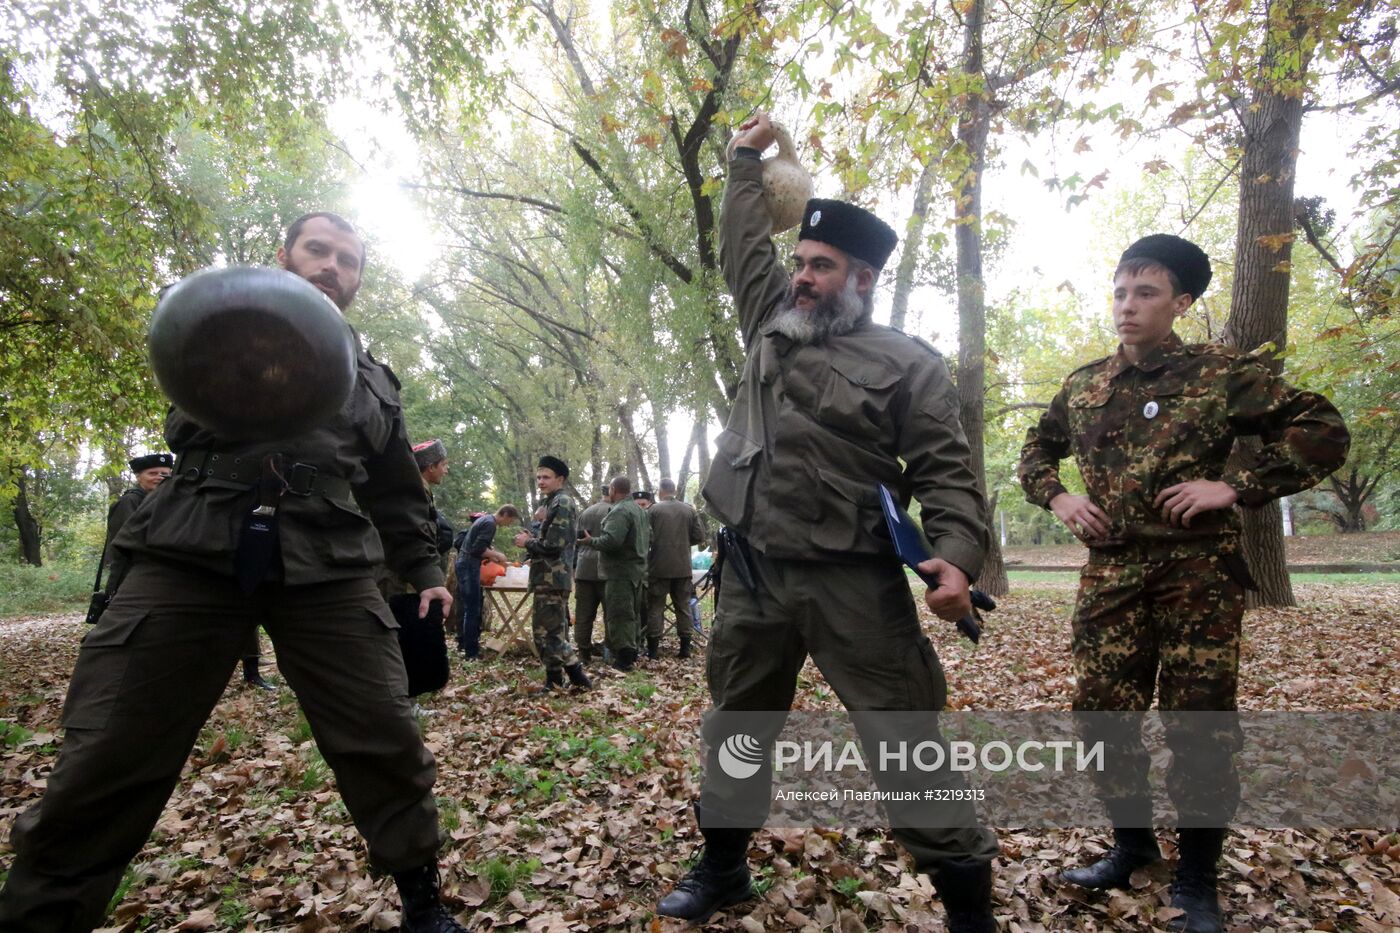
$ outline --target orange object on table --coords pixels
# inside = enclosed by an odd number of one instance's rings
[[[502,564],[492,561],[486,561],[481,564],[480,577],[482,586],[492,586],[497,578],[506,575],[506,569]]]

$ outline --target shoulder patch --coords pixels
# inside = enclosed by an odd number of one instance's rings
[[[943,355],[931,344],[922,338],[916,335],[904,334],[905,337],[922,350],[938,359],[943,359]]]

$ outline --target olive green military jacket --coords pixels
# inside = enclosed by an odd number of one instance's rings
[[[1171,559],[1236,551],[1241,522],[1237,509],[1216,510],[1195,515],[1189,528],[1170,525],[1152,503],[1163,489],[1198,478],[1231,484],[1244,506],[1257,506],[1313,486],[1344,463],[1350,437],[1338,410],[1321,395],[1296,389],[1274,374],[1260,359],[1233,348],[1212,344],[1186,345],[1173,333],[1165,343],[1135,365],[1119,351],[1074,370],[1037,424],[1028,431],[1017,472],[1028,502],[1048,508],[1050,501],[1066,490],[1060,479],[1058,463],[1073,452],[1091,500],[1110,517],[1110,537],[1092,547],[1101,553],[1134,552],[1140,558]],[[1236,436],[1260,436],[1263,448],[1239,466],[1226,465]]]
[[[232,576],[238,539],[246,515],[255,504],[254,486],[263,457],[282,452],[288,473],[296,462],[316,469],[307,495],[284,494],[277,503],[281,558],[280,579],[290,586],[372,575],[381,562],[418,591],[444,584],[428,500],[405,430],[397,380],[391,371],[360,348],[357,357],[357,376],[349,400],[329,421],[293,439],[276,442],[228,442],[194,421],[178,407],[170,408],[164,434],[177,459],[175,472],[150,494],[116,537],[115,546],[145,557],[200,567]]]
[[[634,499],[626,498],[615,504],[604,519],[601,532],[589,544],[600,553],[600,565],[606,580],[644,581],[647,575],[647,558],[650,546],[650,526],[647,515]]]
[[[592,548],[579,546],[576,552],[575,579],[581,581],[597,581],[606,579],[601,567],[598,552]],[[587,532],[595,537],[601,533],[603,522],[612,507],[612,503],[602,500],[584,509],[578,519],[578,530]]]
[[[146,491],[138,486],[127,489],[110,508],[108,513],[103,562],[108,566],[112,566],[115,555],[112,544],[116,536],[125,523],[137,511],[147,495]]]
[[[762,165],[756,160],[740,158],[731,161],[720,233],[721,265],[740,318],[747,356],[736,400],[702,493],[714,514],[770,557],[834,561],[884,556],[895,559],[878,498],[876,484],[885,484],[903,501],[911,495],[920,503],[922,526],[936,557],[948,560],[974,580],[982,568],[987,539],[983,517],[983,501],[959,420],[956,392],[941,355],[926,343],[866,319],[850,332],[814,345],[798,345],[773,329],[772,316],[789,288],[789,275],[780,264],[771,237],[771,222],[762,200]]]
[[[541,589],[568,592],[572,587],[570,567],[576,531],[577,510],[573,499],[561,490],[552,493],[546,503],[546,514],[541,524],[539,533],[527,542],[524,549],[530,555],[529,586],[530,591]]]
[[[655,579],[691,578],[691,569],[690,546],[704,544],[706,537],[702,521],[694,508],[687,503],[674,499],[656,501],[647,512],[651,534],[651,547],[648,559],[648,576]]]

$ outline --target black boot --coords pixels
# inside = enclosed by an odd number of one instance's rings
[[[1145,828],[1114,828],[1115,843],[1106,855],[1089,866],[1067,870],[1060,875],[1061,881],[1092,889],[1127,888],[1133,871],[1161,859],[1161,855],[1153,830]]]
[[[259,657],[244,657],[243,664],[244,680],[246,684],[263,690],[272,691],[277,688],[262,678],[259,671]]]
[[[1182,828],[1178,835],[1180,861],[1171,887],[1170,906],[1185,912],[1168,924],[1168,929],[1184,933],[1219,933],[1223,930],[1217,891],[1217,864],[1223,849],[1226,832],[1223,828]]]
[[[690,638],[682,637],[680,640],[680,647],[677,655],[678,659],[686,659],[692,656],[692,642]]]
[[[590,680],[586,674],[580,661],[565,668],[564,672],[568,677],[570,683],[575,687],[583,689],[589,689],[592,685]]]
[[[592,659],[592,645],[580,642],[577,649],[580,663],[591,663]]]
[[[660,638],[648,636],[647,641],[646,655],[649,660],[658,660],[660,657]]]
[[[628,672],[633,670],[637,656],[637,649],[627,648],[623,648],[614,652],[613,665],[618,671]]]
[[[943,862],[931,877],[948,917],[948,930],[952,933],[995,933],[997,926],[991,909],[992,875],[990,862],[959,858]]]
[[[546,670],[546,677],[543,685],[532,688],[528,691],[531,695],[541,695],[564,689],[564,672],[561,670]]]
[[[435,863],[414,870],[393,875],[399,890],[402,904],[401,931],[405,933],[466,933],[465,929],[450,914],[440,900],[437,867]]]
[[[657,915],[679,918],[700,923],[717,910],[748,900],[754,896],[747,861],[747,850],[751,831],[739,829],[703,829],[705,843],[700,860],[656,906]]]

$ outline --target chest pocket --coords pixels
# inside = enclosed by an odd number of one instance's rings
[[[1081,452],[1091,451],[1105,445],[1118,428],[1109,421],[1109,404],[1116,392],[1112,382],[1089,387],[1070,396],[1068,403],[1071,436]]]
[[[866,360],[844,357],[830,359],[831,372],[818,404],[817,417],[823,423],[844,434],[870,440],[880,440],[893,433],[886,428],[891,419],[890,408],[901,374]]]

